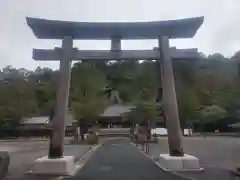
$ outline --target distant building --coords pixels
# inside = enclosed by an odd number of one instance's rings
[[[104,127],[105,127],[111,124],[112,125],[119,125],[117,126],[123,125],[122,119],[124,114],[125,113],[131,111],[131,109],[135,108],[135,106],[124,104],[122,100],[121,100],[119,96],[119,92],[117,90],[113,90],[112,92],[111,90],[110,100],[109,98],[110,104],[104,111],[100,116],[99,123]]]
[[[239,132],[240,130],[240,123],[239,122],[232,124],[228,125],[228,127],[230,127],[234,129],[235,129],[235,131]]]
[[[17,127],[18,132],[19,130],[19,135],[22,136],[46,136],[50,135],[51,131],[51,123],[49,120],[49,116],[39,116],[37,117],[31,117],[23,118],[19,125]],[[70,112],[67,118],[67,121],[65,122],[66,134],[74,128],[75,128],[74,123],[75,121],[72,115],[71,116]]]
[[[132,108],[134,108],[134,106],[119,104],[114,104],[109,106],[105,109],[105,110],[103,114],[100,115],[100,119],[99,121],[102,126],[108,126],[109,124],[116,125],[122,125],[122,120],[124,113],[131,111]]]

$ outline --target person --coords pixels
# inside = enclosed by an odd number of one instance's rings
[[[134,139],[136,143],[137,148],[138,146],[138,133],[139,129],[138,131],[139,127],[139,126],[140,125],[136,124],[134,132]]]
[[[54,117],[55,113],[55,107],[53,106],[50,111],[49,120],[49,124],[51,124],[51,131],[49,135],[49,147],[48,156],[49,158],[54,157],[55,153],[54,155],[54,151],[52,145],[52,139],[53,135],[52,126],[52,121]]]
[[[140,127],[139,125],[138,134],[138,138],[137,136],[138,142],[139,142],[141,146],[140,147],[142,148],[140,149],[144,151],[144,147],[146,143],[147,139],[147,128],[145,126],[141,125]]]

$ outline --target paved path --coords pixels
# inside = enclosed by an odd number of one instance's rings
[[[153,161],[140,152],[137,148],[133,146],[126,140],[110,140],[106,142],[101,146],[88,162],[72,180],[97,180],[95,179],[102,180],[186,180],[173,174],[166,172],[162,171]]]

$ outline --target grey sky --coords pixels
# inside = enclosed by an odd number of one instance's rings
[[[202,52],[209,54],[219,52],[227,56],[231,56],[235,51],[240,50],[240,0],[4,0],[0,1],[0,21],[1,25],[0,34],[0,69],[8,64],[18,68],[23,67],[29,69],[33,69],[37,66],[47,66],[51,68],[58,68],[58,63],[54,62],[36,62],[31,59],[32,53],[32,48],[53,48],[60,45],[60,41],[43,40],[39,40],[35,38],[30,29],[26,24],[25,16],[57,20],[82,21],[91,21],[95,22],[108,21],[152,21],[167,20],[200,16],[204,16],[205,20],[203,25],[199,30],[197,34],[193,39],[187,40],[179,40],[171,41],[171,44],[179,48],[196,47]],[[110,49],[110,41],[77,41],[73,44],[80,49]],[[156,41],[123,41],[122,49],[150,49],[156,45]]]

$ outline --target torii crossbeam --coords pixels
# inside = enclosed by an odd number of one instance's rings
[[[72,49],[71,59],[76,60],[114,60],[156,60],[160,59],[160,52],[155,50],[121,50],[117,51],[99,50],[78,50],[75,48]],[[59,61],[62,57],[63,51],[61,48],[57,48],[53,50],[39,49],[34,49],[33,52],[33,59],[35,60],[46,61]],[[183,60],[181,59],[188,60],[195,60],[200,58],[199,54],[197,50],[198,49],[180,49],[172,48],[170,49],[171,57],[174,60]]]

